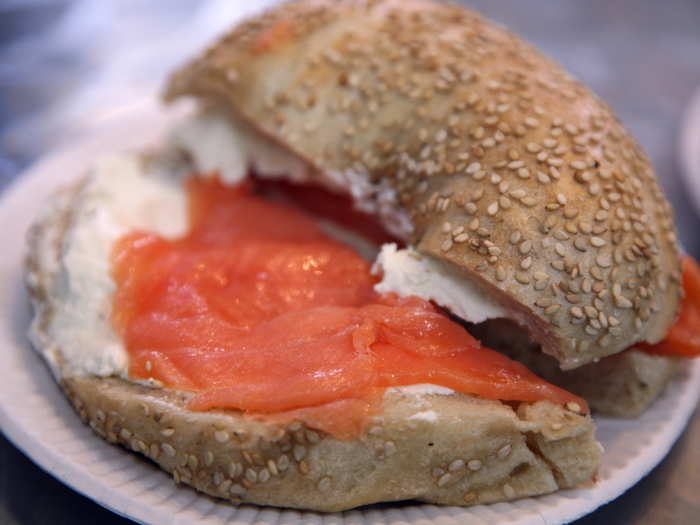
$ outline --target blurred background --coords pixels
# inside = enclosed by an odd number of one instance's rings
[[[271,4],[272,0],[0,0],[0,193],[42,154],[86,136],[138,107],[140,102],[156,95],[166,74],[241,16]],[[685,249],[698,257],[700,253],[700,124],[694,125],[690,116],[693,94],[700,86],[700,0],[466,0],[462,1],[526,38],[566,67],[610,104],[651,156],[662,184],[673,205]],[[102,510],[47,477],[0,436],[0,523],[122,523],[121,519]],[[639,496],[624,508],[631,513],[639,506]],[[700,122],[700,96],[695,113]]]

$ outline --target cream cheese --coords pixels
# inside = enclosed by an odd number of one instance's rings
[[[413,229],[410,216],[397,205],[396,193],[386,178],[377,183],[372,183],[368,174],[359,167],[343,171],[316,173],[311,166],[241,120],[221,110],[215,108],[183,119],[171,134],[171,143],[189,153],[198,172],[207,177],[217,173],[226,184],[239,184],[246,176],[251,166],[260,178],[282,178],[298,183],[307,182],[312,179],[334,191],[349,191],[357,209],[377,216],[390,233],[404,240],[409,237]]]
[[[380,293],[395,293],[401,296],[414,295],[426,300],[430,300],[447,309],[464,320],[477,323],[490,319],[508,317],[503,307],[486,294],[474,283],[443,262],[420,254],[414,248],[398,249],[395,243],[384,244],[373,266],[373,273],[383,275],[382,279],[374,288]]]
[[[233,185],[239,183],[245,179],[251,166],[260,177],[285,178],[295,182],[303,182],[309,180],[309,166],[297,157],[292,155],[269,139],[256,131],[252,130],[250,126],[219,111],[212,110],[187,117],[174,130],[171,136],[171,143],[190,154],[198,173],[208,177],[217,174],[224,183]]]
[[[187,227],[187,209],[184,189],[178,177],[147,171],[141,159],[135,155],[122,155],[104,158],[98,161],[76,199],[72,203],[70,225],[64,236],[58,253],[51,244],[61,237],[56,225],[52,225],[53,230],[43,240],[39,261],[43,273],[48,274],[47,284],[52,315],[47,326],[41,328],[54,347],[47,347],[37,326],[33,326],[30,335],[38,348],[46,348],[45,355],[56,372],[56,348],[60,348],[65,367],[72,374],[116,375],[127,376],[128,356],[111,324],[111,308],[115,285],[111,277],[111,255],[115,240],[130,231],[141,230],[157,233],[167,238],[183,235]]]
[[[455,391],[446,387],[425,383],[411,385],[398,387],[392,387],[386,390],[389,392],[398,392],[405,395],[419,396],[436,395],[450,395],[456,392]]]

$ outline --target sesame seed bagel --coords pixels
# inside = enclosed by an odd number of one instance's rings
[[[62,288],[73,286],[56,268],[63,253],[64,240],[75,226],[75,215],[85,181],[56,194],[30,232],[27,281],[35,312],[31,337],[81,418],[101,437],[144,455],[173,475],[175,481],[229,501],[328,511],[336,511],[376,502],[412,499],[444,504],[463,505],[504,501],[570,488],[592,479],[600,462],[601,448],[594,436],[594,423],[575,406],[562,407],[546,401],[508,404],[442,390],[389,389],[384,396],[381,410],[358,439],[344,442],[299,422],[276,424],[259,421],[235,411],[192,412],[185,407],[191,394],[131,381],[127,378],[79,373],[67,363],[66,350],[58,345],[49,328],[58,308],[53,296]]]
[[[376,192],[362,193],[364,202],[392,193],[393,209],[377,207],[387,227],[424,254],[452,264],[506,307],[510,317],[529,329],[532,337],[567,370],[621,351],[639,341],[656,343],[664,337],[676,316],[681,292],[677,240],[670,208],[656,181],[649,160],[608,107],[555,64],[513,34],[461,7],[425,0],[308,0],[287,3],[245,22],[172,77],[165,93],[166,101],[191,95],[249,124],[313,166],[320,181],[348,186],[359,177],[374,185]],[[389,220],[402,211],[410,220],[403,229]]]

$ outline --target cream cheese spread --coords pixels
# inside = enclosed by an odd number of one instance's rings
[[[383,275],[382,280],[375,286],[375,290],[381,293],[393,292],[401,296],[415,295],[423,299],[433,301],[463,319],[477,324],[488,319],[508,317],[503,307],[482,291],[478,286],[442,261],[420,254],[413,248],[398,249],[395,243],[384,244],[373,266],[373,273]]]
[[[111,276],[111,256],[114,243],[119,237],[133,230],[151,231],[168,238],[184,235],[187,227],[186,194],[178,177],[146,171],[143,161],[137,155],[121,155],[104,158],[98,161],[80,190],[78,198],[71,202],[70,221],[58,251],[51,244],[61,238],[60,224],[51,225],[52,230],[42,240],[39,258],[42,273],[47,276],[48,296],[52,313],[47,326],[37,327],[37,319],[29,334],[36,347],[45,349],[45,355],[55,372],[59,369],[56,362],[58,347],[66,368],[74,375],[92,374],[102,376],[114,375],[127,376],[128,355],[111,325],[111,309],[115,285]],[[53,203],[58,207],[68,204],[59,199]]]

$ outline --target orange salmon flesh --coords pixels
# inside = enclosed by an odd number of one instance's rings
[[[324,233],[311,215],[296,207],[263,198],[254,192],[251,183],[229,188],[216,180],[192,177],[186,182],[189,199],[189,232],[178,240],[168,240],[151,233],[133,231],[114,244],[113,275],[117,286],[111,319],[130,356],[129,374],[132,378],[158,380],[167,387],[192,393],[190,410],[234,409],[256,417],[279,422],[299,420],[342,439],[357,437],[371,416],[381,409],[382,392],[388,387],[428,383],[494,400],[574,402],[587,411],[583,400],[540,379],[523,366],[484,346],[429,302],[418,298],[378,294],[373,288],[379,278],[370,273],[370,264],[352,249]]]
[[[684,292],[684,297],[681,302],[679,315],[666,337],[662,342],[653,345],[647,344],[641,344],[636,347],[652,354],[663,355],[671,357],[697,357],[700,353],[700,269],[695,261],[691,257],[685,256],[682,263],[682,280]]]

